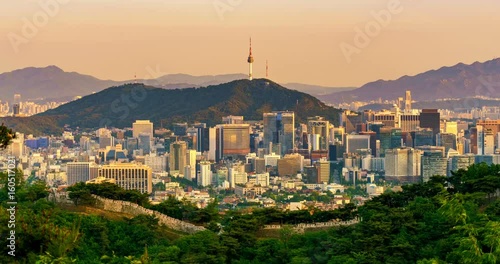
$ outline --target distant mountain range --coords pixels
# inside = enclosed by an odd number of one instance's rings
[[[437,70],[433,70],[413,76],[404,76],[396,80],[380,80],[368,83],[359,88],[349,87],[329,87],[296,83],[287,83],[282,86],[312,95],[324,102],[329,104],[346,103],[358,101],[394,100],[398,97],[403,97],[406,90],[412,91],[412,98],[416,101],[433,101],[446,98],[468,98],[477,96],[494,97],[500,97],[500,59],[495,59],[481,63],[477,62],[467,65],[462,63],[449,67],[443,67]],[[23,100],[32,99],[39,99],[58,101],[71,101],[74,97],[88,95],[110,87],[134,82],[135,80],[118,81],[108,80],[101,80],[94,77],[73,72],[66,72],[55,66],[50,66],[43,68],[27,68],[0,74],[0,100],[11,102],[15,93],[21,94]],[[165,89],[177,89],[202,87],[221,84],[237,80],[247,79],[246,74],[229,74],[209,76],[194,76],[186,74],[169,74],[153,79],[136,80],[144,84]]]
[[[457,111],[466,111],[472,108],[480,108],[484,106],[489,107],[500,106],[500,99],[493,100],[493,99],[469,98],[459,98],[461,99],[456,99],[433,101],[421,101],[413,103],[412,106],[415,109],[445,109]],[[359,108],[358,111],[370,110],[377,111],[385,109],[392,109],[394,105],[390,104],[377,104],[369,104]]]
[[[116,86],[128,83],[133,83],[137,80],[114,81],[112,80],[101,80],[94,77],[73,72],[66,72],[56,66],[47,66],[49,67],[39,68],[31,67],[0,74],[0,100],[12,102],[14,94],[21,94],[23,100],[52,101],[71,101],[74,97],[88,95],[102,90],[112,86]],[[139,79],[137,82],[160,88],[169,89],[174,89],[203,87],[225,83],[236,80],[247,79],[247,75],[243,74],[230,74],[218,75],[194,76],[186,74],[169,74],[153,79]],[[285,87],[314,95],[327,94],[334,92],[343,91],[354,88],[344,88],[328,87],[296,83],[284,84]]]
[[[220,123],[223,116],[232,115],[239,115],[244,116],[246,120],[261,120],[263,113],[278,110],[290,110],[296,112],[296,122],[303,122],[310,116],[323,116],[338,125],[340,110],[328,106],[312,96],[298,91],[288,89],[267,79],[258,79],[253,81],[245,80],[232,81],[228,83],[200,88],[172,89],[168,90],[140,84],[127,84],[109,88],[97,93],[92,94],[32,117],[22,118],[5,117],[0,120],[16,131],[35,134],[60,134],[63,126],[69,125],[73,128],[90,129],[107,126],[122,127],[130,127],[135,120],[146,119],[153,121],[158,127],[161,123],[168,126],[176,122],[203,122],[212,125]]]
[[[478,62],[468,65],[462,63],[449,67],[443,67],[437,70],[433,70],[413,76],[404,76],[396,80],[387,81],[383,80],[368,83],[357,89],[349,91],[345,91],[329,95],[319,96],[318,98],[327,103],[337,103],[359,101],[369,101],[381,99],[384,100],[394,100],[398,97],[404,97],[405,91],[409,89],[412,93],[412,99],[418,101],[433,101],[438,99],[451,98],[465,98],[477,96],[496,97],[500,97],[500,59],[495,59],[481,63]]]

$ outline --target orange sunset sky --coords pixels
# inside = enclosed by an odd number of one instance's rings
[[[147,77],[147,67],[162,69],[158,74],[183,73],[197,75],[247,72],[248,40],[252,36],[254,56],[254,77],[265,77],[265,60],[269,60],[270,79],[283,83],[296,82],[329,86],[357,86],[379,79],[394,79],[404,75],[412,75],[428,70],[461,62],[469,63],[497,58],[500,53],[500,0],[399,0],[287,0],[81,0],[43,0],[37,1],[21,0],[17,1],[3,1],[0,11],[0,73],[26,67],[56,65],[67,71],[74,71],[104,79],[122,80],[132,79],[135,73],[140,77]],[[371,14],[383,12],[399,1],[398,13],[392,13],[388,25],[382,25],[379,32],[370,38],[370,43],[351,56],[349,64],[340,47],[343,42],[353,46],[357,28],[364,29],[366,24],[377,20]],[[36,34],[25,36],[22,32],[26,22],[40,19]],[[42,13],[48,14],[39,3],[57,3],[45,24]],[[24,42],[13,44],[13,39],[21,37]]]

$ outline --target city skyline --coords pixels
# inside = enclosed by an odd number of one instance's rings
[[[393,79],[445,66],[494,59],[500,52],[497,35],[491,34],[491,29],[500,24],[500,19],[493,16],[500,3],[489,0],[476,2],[450,1],[435,3],[431,1],[371,1],[362,5],[357,1],[346,3],[338,1],[318,1],[312,6],[301,1],[270,3],[259,1],[168,1],[143,1],[139,3],[118,3],[114,1],[61,1],[48,12],[36,1],[25,3],[8,3],[5,11],[0,11],[4,19],[0,32],[5,38],[0,43],[7,63],[0,67],[0,73],[31,66],[40,67],[56,65],[66,70],[89,74],[101,79],[125,80],[150,75],[146,69],[158,66],[162,73],[183,73],[197,75],[209,75],[247,72],[248,66],[243,60],[248,54],[248,38],[253,37],[254,67],[255,78],[266,77],[266,60],[269,60],[269,78],[279,82],[297,82],[329,86],[357,86],[380,79]],[[378,22],[363,46],[354,42],[359,30],[374,25]],[[30,35],[22,34],[26,23],[32,24],[37,32]],[[373,61],[383,61],[374,67]],[[390,14],[384,21],[383,14]]]

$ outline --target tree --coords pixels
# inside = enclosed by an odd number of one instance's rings
[[[37,180],[27,188],[27,192],[26,197],[29,201],[33,202],[43,198],[47,198],[49,194],[49,190],[45,182],[40,180]]]
[[[0,126],[0,149],[4,149],[8,147],[7,146],[11,144],[13,139],[17,138],[16,137],[15,133],[11,129],[7,128],[3,123]]]

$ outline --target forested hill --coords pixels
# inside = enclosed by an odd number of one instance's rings
[[[175,122],[203,122],[212,125],[220,123],[223,116],[232,115],[244,116],[245,120],[261,120],[263,113],[272,111],[285,110],[296,111],[296,122],[303,122],[310,116],[323,116],[338,125],[339,110],[326,105],[314,97],[307,94],[285,88],[269,80],[263,79],[252,80],[240,80],[218,85],[199,88],[192,88],[168,90],[137,84],[130,84],[109,88],[98,93],[93,94],[30,118],[11,118],[5,119],[5,123],[17,131],[24,124],[34,124],[33,131],[44,132],[58,126],[70,125],[72,127],[89,128],[95,128],[107,126],[122,127],[130,127],[135,120],[141,119],[152,120],[157,126],[161,123],[166,126],[170,125]],[[38,119],[51,120],[54,122],[37,122]]]

